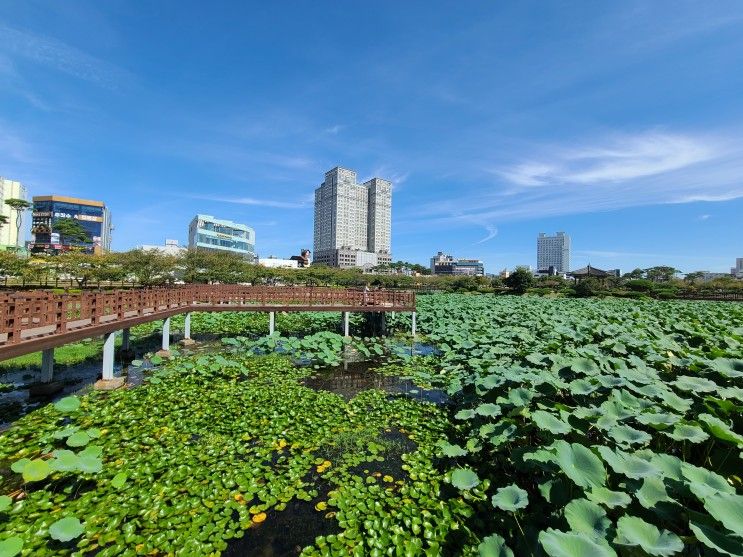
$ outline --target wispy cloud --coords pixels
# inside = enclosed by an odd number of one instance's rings
[[[131,82],[132,74],[110,63],[90,55],[59,40],[8,26],[0,23],[0,35],[3,39],[0,43],[0,49],[13,57],[21,57],[52,68],[72,76],[106,88],[115,89],[120,87],[122,83]]]
[[[403,183],[407,181],[410,176],[410,172],[403,172],[394,169],[386,165],[382,165],[374,169],[371,176],[362,179],[363,182],[374,177],[382,178],[391,182],[393,190],[397,191]]]
[[[702,214],[697,217],[697,220],[704,221],[708,220],[711,216],[710,214]]]
[[[194,199],[199,199],[207,201],[230,203],[244,205],[269,207],[273,208],[294,209],[303,209],[309,207],[309,203],[304,199],[298,202],[288,202],[276,200],[260,199],[249,197],[231,197],[211,196],[193,195],[187,197]]]
[[[439,225],[495,227],[501,222],[616,210],[629,207],[703,201],[724,201],[743,197],[743,138],[728,137],[720,134],[692,134],[666,133],[653,130],[632,135],[603,137],[579,144],[536,147],[532,157],[510,165],[484,165],[491,179],[482,186],[463,193],[455,199],[444,199],[417,207],[416,217],[434,222]]]
[[[325,133],[331,135],[336,135],[345,128],[345,126],[340,124],[336,124],[330,127],[329,127],[324,130]]]
[[[477,244],[481,244],[486,242],[494,238],[498,234],[498,230],[495,226],[489,225],[484,225],[487,232],[487,236],[474,243]]]
[[[600,147],[585,147],[562,149],[547,155],[546,160],[530,161],[495,171],[512,183],[522,186],[547,186],[567,184],[580,185],[598,185],[606,183],[616,183],[670,172],[716,158],[720,154],[715,146],[693,137],[653,132],[645,134],[616,138],[610,144]]]

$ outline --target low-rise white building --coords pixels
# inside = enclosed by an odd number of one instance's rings
[[[135,249],[141,249],[145,251],[159,251],[167,255],[172,255],[176,256],[187,252],[187,248],[183,246],[180,246],[178,240],[170,239],[166,239],[164,245],[140,245]]]
[[[269,258],[258,257],[258,265],[269,268],[298,268],[300,263],[296,260],[288,259],[282,259],[271,256],[267,257]]]

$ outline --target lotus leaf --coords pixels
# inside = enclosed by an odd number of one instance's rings
[[[556,459],[555,461],[565,474],[579,486],[584,488],[599,487],[603,487],[606,480],[606,472],[600,459],[588,448],[582,445],[574,443],[570,444],[564,441],[557,441],[554,445],[556,452]]]
[[[59,411],[65,413],[70,413],[75,411],[79,408],[81,403],[79,398],[76,396],[69,396],[61,399],[54,404],[54,407]]]
[[[609,508],[625,507],[631,503],[631,497],[627,494],[623,492],[612,491],[606,488],[600,487],[593,487],[591,490],[586,492],[587,498],[595,503],[602,504]]]
[[[514,484],[498,489],[495,495],[492,496],[491,501],[492,505],[496,508],[512,512],[524,508],[528,505],[528,493]]]
[[[514,553],[506,544],[504,538],[497,534],[493,534],[483,539],[482,543],[478,547],[478,551],[479,557],[514,557]]]
[[[440,445],[442,452],[445,456],[452,457],[457,457],[464,456],[469,453],[458,445],[445,442],[442,442]]]
[[[24,481],[29,482],[41,481],[48,477],[52,470],[47,461],[39,459],[34,459],[26,464],[23,468],[22,474]]]
[[[642,506],[649,509],[653,509],[660,502],[672,502],[673,500],[668,495],[663,480],[653,476],[644,478],[642,486],[635,494],[635,495]]]
[[[660,531],[654,526],[646,522],[640,518],[628,515],[624,515],[617,521],[617,536],[615,542],[620,545],[638,546],[651,555],[655,555],[666,556],[675,554],[683,550],[683,543],[680,538],[671,532],[666,530]]]
[[[601,446],[596,448],[603,458],[615,472],[634,479],[644,478],[650,476],[656,475],[661,471],[653,463],[631,454],[620,450],[612,451],[609,447]]]
[[[743,359],[721,358],[717,358],[710,363],[710,368],[727,378],[731,379],[743,377]]]
[[[585,499],[574,499],[564,508],[564,515],[573,532],[585,534],[595,540],[604,540],[608,529],[611,525],[611,521],[607,518],[606,513],[603,509],[594,503]]]
[[[12,499],[10,497],[3,495],[4,496],[0,496],[0,512],[4,512],[11,507],[12,503]]]
[[[699,541],[709,548],[721,553],[736,557],[743,555],[743,542],[736,538],[729,532],[721,532],[705,524],[689,521],[689,527]]]
[[[672,383],[678,388],[684,391],[699,392],[711,392],[716,391],[719,387],[717,384],[710,380],[701,377],[691,376],[680,376]]]
[[[67,438],[66,444],[71,447],[82,447],[86,445],[90,442],[91,438],[87,433],[82,431],[78,431]]]
[[[0,557],[14,557],[21,553],[24,544],[22,538],[14,536],[1,541],[0,542]]]
[[[743,447],[743,435],[733,432],[730,426],[718,418],[709,414],[704,413],[699,415],[697,419],[705,424],[710,433],[719,439],[733,443],[739,446]]]
[[[479,415],[489,417],[494,417],[499,415],[501,410],[500,406],[496,404],[490,403],[485,403],[478,406],[474,411]]]
[[[572,429],[570,425],[550,413],[540,410],[532,412],[532,419],[537,426],[541,429],[556,435],[569,433]]]
[[[52,538],[61,542],[68,542],[80,536],[85,531],[80,521],[74,517],[67,517],[54,522],[49,528],[49,533]]]
[[[477,486],[481,481],[477,474],[470,469],[458,468],[453,470],[451,476],[451,482],[453,486],[461,490],[469,490]]]
[[[704,498],[704,506],[711,516],[720,522],[727,528],[739,536],[743,536],[743,496],[729,493],[715,493]]]
[[[608,435],[616,441],[619,445],[646,444],[650,442],[652,438],[649,434],[626,425],[617,425],[609,430]]]
[[[580,358],[573,360],[570,365],[570,369],[575,372],[584,374],[589,376],[598,374],[600,370],[599,366],[597,365],[595,361],[587,358]]]
[[[699,427],[692,424],[676,424],[672,432],[663,432],[664,434],[673,439],[679,441],[688,441],[692,443],[700,443],[705,441],[710,437]]]
[[[616,557],[616,553],[608,544],[595,541],[585,534],[573,532],[562,532],[550,528],[539,533],[539,541],[546,553],[552,557]]]

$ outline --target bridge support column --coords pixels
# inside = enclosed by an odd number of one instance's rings
[[[161,351],[166,353],[169,352],[170,340],[170,332],[171,318],[169,317],[163,320],[162,336],[162,340]]]
[[[116,332],[111,332],[104,335],[103,357],[102,370],[102,377],[103,381],[110,381],[114,379],[114,360],[115,340]]]
[[[275,329],[275,312],[271,311],[273,312],[269,312],[269,334],[273,336]]]
[[[412,336],[415,337],[416,335],[416,312],[412,312]]]
[[[42,351],[42,355],[41,376],[41,383],[51,383],[53,379],[54,355],[54,348],[50,348]]]
[[[349,320],[350,312],[346,311],[347,312],[343,312],[344,331],[344,335],[345,337],[349,337]]]
[[[187,340],[191,340],[191,313],[187,313],[185,314],[184,325],[184,339]]]
[[[129,351],[130,349],[130,330],[129,328],[125,328],[122,332],[122,339],[121,350],[124,351]]]

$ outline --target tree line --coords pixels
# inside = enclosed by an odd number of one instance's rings
[[[136,249],[124,252],[114,252],[98,255],[70,252],[52,256],[48,255],[21,256],[11,251],[0,252],[0,283],[9,286],[89,288],[131,286],[162,286],[176,284],[268,284],[398,288],[460,292],[491,292],[571,296],[597,296],[608,295],[632,297],[648,296],[666,298],[697,292],[743,292],[743,281],[730,278],[701,282],[698,274],[690,274],[683,280],[675,278],[679,272],[671,267],[661,266],[643,270],[637,269],[621,277],[589,278],[577,282],[559,277],[534,277],[529,270],[520,267],[507,278],[464,276],[408,276],[401,274],[365,274],[359,269],[341,269],[319,265],[298,269],[267,268],[250,263],[238,255],[233,253],[189,250],[177,255],[169,255],[160,251]],[[410,268],[410,264],[401,262],[388,268]]]

